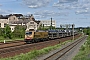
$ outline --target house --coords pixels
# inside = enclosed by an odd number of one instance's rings
[[[8,24],[8,19],[0,19],[0,27],[3,28],[7,25],[5,24]]]
[[[0,24],[1,28],[5,28],[5,27],[8,23],[10,27],[12,32],[15,30],[15,26],[20,25],[27,27],[26,28],[26,30],[37,30],[38,28],[41,24],[41,22],[40,21],[36,21],[33,15],[31,14],[30,16],[26,17],[21,14],[9,14],[11,15],[7,15],[4,17],[0,16],[2,17],[0,20]]]
[[[41,24],[41,22],[40,21],[36,21],[33,15],[31,15],[30,20],[26,25],[27,25],[27,27],[26,31],[29,30],[35,30],[36,31],[39,27]]]
[[[8,23],[10,27],[12,32],[15,30],[15,26],[20,25],[25,26],[26,23],[30,21],[28,20],[25,21],[21,18],[20,17],[24,16],[20,14],[10,14],[8,18],[9,23]]]
[[[8,18],[8,16],[4,16],[0,15],[0,28],[4,28],[6,25],[7,24],[9,23]]]
[[[19,25],[26,27],[26,25],[29,21],[30,20],[26,20],[22,21],[24,20],[18,20],[20,21],[15,21],[11,23],[9,23],[9,25],[11,29],[12,33],[14,31],[16,26]]]
[[[50,27],[51,25],[51,20],[41,20],[42,26],[46,27]],[[52,20],[52,26],[55,27],[56,27],[56,21],[54,20]]]
[[[19,25],[26,26],[26,30],[37,30],[38,28],[41,24],[41,22],[40,21],[36,21],[33,15],[32,14],[28,17],[23,17],[25,18],[21,17],[17,17],[13,16],[9,17],[9,24],[12,32],[13,32],[16,25]],[[13,20],[13,21],[12,22],[12,20]]]

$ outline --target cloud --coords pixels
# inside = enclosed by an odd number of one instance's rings
[[[84,10],[79,10],[75,12],[77,13],[75,14],[87,13],[87,9],[86,11]]]
[[[1,4],[0,4],[1,7],[3,5]]]
[[[54,2],[53,7],[56,7],[61,10],[64,9],[70,9],[74,6],[72,5],[78,2],[78,0],[57,0],[59,1],[55,3]]]
[[[90,0],[85,1],[86,0],[83,0],[83,1],[78,3],[78,4],[72,6],[76,7],[74,8],[78,10],[74,13],[79,14],[90,14]]]
[[[62,4],[57,4],[52,6],[56,7],[61,10],[66,9],[71,9],[71,6],[70,5]]]
[[[53,6],[58,8],[61,9],[84,9],[90,6],[90,1],[86,1],[82,0],[83,1],[73,0],[59,0],[58,2],[53,4]],[[62,2],[63,2],[63,3],[62,4]]]
[[[0,0],[0,4],[1,3],[13,2],[19,1],[21,0]]]
[[[90,0],[58,0],[58,2],[54,3],[53,6],[54,7],[58,8],[60,10],[67,10],[65,9],[69,10],[73,10],[76,14],[89,14],[90,12]]]
[[[25,4],[26,5],[30,8],[38,8],[47,6],[50,2],[52,0],[23,0],[23,4],[24,2]]]
[[[78,14],[90,14],[90,10],[79,10],[74,13]]]
[[[81,17],[83,18],[78,18],[82,20],[87,20],[89,18],[85,17]]]
[[[43,11],[38,11],[33,14],[40,18],[45,18],[50,17],[54,17],[57,16],[55,17],[60,16],[66,16],[70,13],[66,12],[62,12],[56,11],[58,12],[54,11],[45,10]]]
[[[0,14],[9,14],[13,12],[10,10],[4,10],[0,9]]]
[[[77,2],[79,0],[59,0],[58,3],[66,3]]]

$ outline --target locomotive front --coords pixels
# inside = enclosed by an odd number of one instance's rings
[[[25,39],[24,40],[27,44],[27,42],[31,42],[33,39],[33,33],[35,32],[31,31],[27,31],[26,33],[25,31]]]

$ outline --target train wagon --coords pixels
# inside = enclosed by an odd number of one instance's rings
[[[24,41],[27,43],[37,42],[41,41],[48,40],[48,32],[44,31],[27,31],[26,30],[25,37]]]
[[[48,33],[49,39],[54,39],[58,38],[58,31],[56,30],[49,30]]]

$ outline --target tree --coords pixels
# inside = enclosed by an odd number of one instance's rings
[[[49,29],[57,29],[53,26],[49,26],[48,30]]]
[[[90,35],[90,28],[86,28],[88,29],[83,29],[83,31],[86,35]]]
[[[6,25],[5,29],[4,30],[4,38],[8,38],[11,39],[12,38],[12,34],[11,29],[9,26],[10,25]]]
[[[4,29],[2,28],[0,28],[0,36],[3,36],[4,32]]]
[[[14,37],[17,38],[15,37],[20,38],[24,38],[25,32],[25,28],[26,27],[17,25],[15,28],[14,32],[13,33],[13,37]]]

